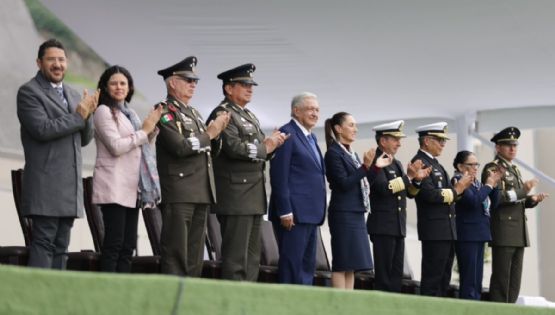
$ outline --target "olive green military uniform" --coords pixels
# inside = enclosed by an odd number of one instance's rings
[[[521,173],[516,166],[497,156],[494,161],[486,165],[482,174],[482,182],[486,181],[489,172],[495,170],[501,165],[506,170],[497,187],[501,191],[499,205],[491,209],[492,257],[492,274],[490,284],[490,297],[492,301],[515,303],[518,298],[521,280],[524,248],[529,246],[529,241],[526,221],[525,208],[535,207],[536,205],[524,189]]]
[[[230,123],[221,135],[221,143],[213,142],[213,151],[219,151],[218,157],[214,159],[214,168],[218,198],[218,203],[212,207],[212,212],[216,214],[221,225],[222,239],[222,278],[227,279],[256,281],[258,277],[260,254],[260,226],[262,217],[266,212],[267,203],[265,187],[265,178],[264,174],[265,162],[268,157],[263,141],[265,136],[260,127],[258,120],[250,111],[235,104],[226,98],[219,106],[215,108],[210,116],[209,121],[215,119],[219,112],[224,111],[230,113]]]
[[[178,101],[169,96],[166,101],[160,103],[163,108],[163,113],[158,124],[160,132],[156,141],[158,170],[160,178],[162,194],[162,215],[163,223],[161,239],[161,268],[163,273],[194,276],[201,276],[204,250],[205,228],[209,205],[216,202],[214,175],[212,169],[211,142],[206,132],[206,126],[197,110]]]

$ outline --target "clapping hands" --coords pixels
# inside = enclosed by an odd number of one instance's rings
[[[528,193],[539,183],[538,179],[534,178],[529,180],[528,180],[524,182],[524,190]]]
[[[145,119],[142,125],[142,129],[145,133],[150,134],[155,130],[157,122],[160,120],[162,112],[162,108],[163,107],[159,106],[149,112],[149,114]]]
[[[381,168],[385,167],[391,164],[393,160],[392,156],[385,153],[382,153],[376,160],[374,164],[376,167]],[[363,160],[363,164],[368,168],[371,166],[374,161],[375,156],[376,154],[376,150],[375,148],[371,148],[371,149],[365,152],[364,153]]]
[[[472,184],[475,179],[474,176],[471,175],[467,172],[465,172],[461,178],[454,184],[454,188],[458,195],[460,195]]]
[[[269,154],[282,145],[290,136],[290,135],[280,132],[276,127],[273,132],[271,136],[264,139],[264,143],[266,147],[266,152]]]
[[[98,102],[100,90],[96,90],[94,94],[89,96],[87,88],[83,90],[83,96],[76,109],[76,112],[85,120],[95,111],[98,105]]]
[[[496,166],[498,167],[488,171],[488,176],[486,179],[486,184],[495,187],[499,181],[503,176],[503,175],[506,170],[505,168],[501,166]]]
[[[231,116],[228,112],[222,111],[217,113],[217,117],[213,120],[211,120],[207,127],[206,133],[208,134],[210,139],[214,139],[218,137],[221,133],[226,128],[229,123]]]
[[[418,182],[429,176],[430,173],[432,168],[430,167],[426,167],[424,163],[420,160],[418,159],[412,163],[408,163],[407,168],[407,175],[411,180],[413,179],[417,181]]]

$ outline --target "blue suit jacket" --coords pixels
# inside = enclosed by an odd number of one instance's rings
[[[371,167],[367,172],[362,166],[357,167],[349,154],[335,142],[328,148],[325,156],[326,174],[331,190],[331,198],[328,210],[331,211],[366,212],[363,201],[360,182],[362,178],[367,177],[370,184],[372,184],[379,170]]]
[[[321,225],[325,219],[326,197],[324,160],[319,148],[320,164],[315,158],[307,138],[292,119],[288,124],[281,127],[280,131],[290,135],[290,137],[276,152],[270,163],[271,195],[269,209],[269,219],[276,223],[280,223],[280,216],[289,213],[293,213],[295,223],[316,224]]]
[[[484,185],[479,189],[472,185],[466,189],[460,199],[456,200],[457,241],[491,241],[490,222],[490,217],[486,216],[483,208],[482,203],[489,195],[491,203],[490,208],[494,208],[498,202],[498,191],[489,187]]]

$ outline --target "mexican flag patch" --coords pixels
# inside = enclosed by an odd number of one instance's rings
[[[162,123],[167,123],[173,120],[174,119],[172,115],[170,113],[166,113],[168,114],[163,115],[160,120],[161,120]]]

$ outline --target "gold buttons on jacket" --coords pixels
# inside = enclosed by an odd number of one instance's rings
[[[398,211],[401,212],[402,210],[402,208],[400,207],[398,207]]]
[[[397,199],[400,200],[403,198],[400,196],[398,196]]]
[[[184,174],[183,173],[179,173],[179,177],[184,177]]]

